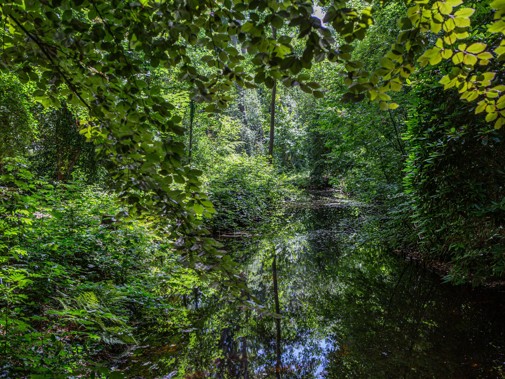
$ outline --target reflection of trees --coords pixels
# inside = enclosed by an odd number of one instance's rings
[[[321,365],[325,347],[320,343],[326,336],[321,331],[317,311],[308,301],[312,289],[310,285],[321,271],[307,264],[307,260],[314,262],[317,254],[324,258],[319,251],[332,251],[339,246],[327,241],[329,235],[307,234],[307,228],[318,228],[312,223],[319,218],[318,214],[312,219],[307,219],[307,213],[303,209],[290,220],[270,231],[270,237],[264,238],[254,247],[255,253],[250,260],[248,276],[249,285],[254,295],[269,311],[274,311],[274,293],[271,269],[275,252],[279,282],[280,303],[282,316],[282,365],[281,369],[283,378],[306,378],[317,377],[315,373]],[[263,373],[274,377],[276,337],[275,325],[272,314],[260,314],[249,324],[251,334],[248,338],[250,349],[251,371],[258,375]],[[320,244],[317,250],[310,245],[316,243]],[[320,234],[326,233],[322,228]]]
[[[352,206],[322,206],[296,210],[292,218],[269,228],[262,238],[242,242],[232,249],[242,259],[250,293],[264,308],[246,307],[243,301],[227,299],[224,293],[201,304],[198,311],[202,318],[187,360],[195,371],[205,371],[216,378],[275,378],[276,354],[276,329],[274,319],[275,312],[272,265],[275,251],[279,298],[282,317],[282,378],[429,378],[498,377],[492,368],[504,347],[505,329],[501,320],[503,308],[474,304],[471,296],[462,290],[442,286],[418,267],[404,264],[374,245],[374,230],[365,222],[364,211]],[[497,335],[490,341],[493,330]]]
[[[387,257],[383,252],[363,249],[360,255],[360,265],[358,270],[355,262],[340,261],[339,275],[345,277],[346,288],[339,293],[327,296],[321,300],[320,305],[333,304],[331,308],[321,308],[327,320],[339,320],[332,329],[341,347],[330,353],[327,378],[447,378],[480,377],[468,360],[468,352],[472,351],[479,355],[478,362],[487,362],[493,354],[486,339],[482,339],[478,327],[483,321],[468,302],[462,304],[461,291],[450,287],[442,288],[420,268],[410,265],[402,269],[395,259]],[[493,377],[489,371],[481,377]]]
[[[283,316],[283,364],[286,369],[284,378],[315,378],[322,362],[326,364],[326,378],[387,378],[391,377],[424,378],[497,377],[492,368],[505,339],[504,327],[498,328],[497,347],[489,344],[490,333],[486,328],[504,324],[496,321],[483,322],[490,314],[484,315],[463,290],[441,286],[438,279],[429,275],[419,267],[404,264],[375,245],[367,226],[362,230],[358,230],[364,221],[363,212],[353,207],[318,207],[301,211],[296,217],[298,223],[289,225],[286,238],[280,244],[283,250],[279,255],[281,299]],[[263,319],[263,327],[256,330],[264,338],[256,343],[266,351],[273,348],[274,335],[271,319]],[[272,352],[263,364],[272,364],[274,357]],[[268,280],[264,280],[264,293],[269,293]]]

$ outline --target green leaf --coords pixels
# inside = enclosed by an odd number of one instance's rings
[[[501,129],[505,123],[505,117],[499,117],[494,126],[495,129]]]
[[[503,95],[496,101],[496,105],[499,110],[500,108],[500,110],[505,108],[505,95]]]
[[[249,21],[242,25],[241,30],[246,33],[250,33],[252,31],[256,29],[253,23]]]
[[[466,51],[473,54],[478,54],[482,52],[486,49],[487,45],[484,43],[480,43],[480,42],[478,43],[474,43],[466,48]]]
[[[446,20],[443,25],[443,30],[447,33],[449,33],[455,29],[456,25],[454,19],[450,18]]]
[[[489,52],[485,52],[478,54],[477,57],[480,60],[489,60],[493,58],[493,55]]]
[[[442,15],[448,15],[452,13],[453,7],[448,3],[441,2],[437,2],[434,4],[438,5],[438,9]]]
[[[329,7],[323,19],[323,23],[327,23],[332,21],[336,18],[337,14],[336,8],[332,6],[330,7]]]
[[[441,54],[443,59],[450,59],[452,57],[453,53],[453,51],[449,49],[444,49],[446,50],[443,50]]]
[[[468,18],[464,18],[460,17],[458,18],[454,18],[454,23],[456,27],[461,28],[465,28],[470,27],[471,23],[470,19]]]
[[[498,113],[496,112],[492,112],[487,114],[485,119],[486,119],[487,122],[491,122],[497,119],[498,115]]]
[[[276,46],[274,51],[275,51],[277,56],[281,58],[284,58],[286,55],[291,53],[291,48],[288,46],[282,45],[282,44]]]
[[[436,65],[442,61],[442,54],[440,53],[430,58],[429,62],[430,64],[431,65]]]
[[[306,84],[313,89],[317,89],[321,87],[321,85],[319,83],[315,82],[310,82],[306,83]]]
[[[462,8],[455,12],[454,15],[455,18],[468,18],[474,14],[475,10],[476,9],[470,8]]]
[[[477,62],[478,60],[476,56],[474,55],[469,54],[465,54],[463,61],[464,64],[468,66],[474,66]]]
[[[382,58],[381,61],[381,66],[386,68],[388,69],[392,69],[394,68],[394,64],[390,59],[386,58]]]
[[[475,114],[483,113],[486,107],[486,102],[483,100],[479,102],[475,110]]]
[[[493,0],[490,5],[490,6],[492,9],[496,9],[505,8],[505,0]]]
[[[195,204],[193,207],[194,210],[196,214],[201,215],[203,214],[205,208],[201,205],[199,204]]]
[[[456,65],[463,63],[464,58],[465,54],[463,52],[459,52],[452,56],[452,62]]]
[[[451,80],[448,75],[444,75],[446,76],[443,76],[441,80],[439,81],[439,85],[440,84],[444,85],[449,83]]]
[[[489,26],[488,31],[491,33],[505,33],[505,20],[500,20],[496,22],[495,22]]]

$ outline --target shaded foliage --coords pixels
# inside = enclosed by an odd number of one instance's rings
[[[209,197],[218,211],[212,221],[214,228],[221,230],[234,230],[249,229],[267,220],[282,208],[282,203],[293,197],[296,193],[286,182],[286,178],[277,173],[264,157],[258,157],[254,159],[236,155],[230,155],[214,167],[214,172],[209,178],[208,184],[209,188]]]
[[[96,185],[89,185],[80,181],[54,185],[33,176],[24,162],[7,161],[6,173],[1,176],[0,210],[1,248],[0,324],[4,332],[1,339],[2,362],[0,368],[2,375],[21,377],[37,374],[47,377],[89,374],[132,357],[135,348],[142,340],[143,350],[135,354],[147,354],[149,350],[166,344],[166,339],[179,348],[188,342],[181,330],[192,324],[192,314],[186,308],[187,297],[191,295],[195,286],[208,287],[193,270],[186,268],[175,251],[155,233],[151,223],[126,217],[116,196],[112,196]]]
[[[33,151],[30,157],[33,163],[33,167],[37,174],[54,180],[63,181],[71,179],[73,171],[78,167],[81,175],[85,175],[90,180],[97,181],[98,169],[98,163],[94,145],[86,141],[86,139],[80,132],[79,122],[76,116],[65,105],[61,108],[56,110],[42,111],[37,114],[38,122],[38,135],[39,137],[33,147]]]
[[[26,154],[35,134],[35,121],[30,108],[32,107],[26,90],[14,75],[0,74],[0,123],[1,127],[0,140],[0,169],[3,158]]]
[[[408,124],[409,158],[407,163],[406,190],[411,198],[414,209],[413,218],[421,244],[427,252],[455,264],[449,278],[457,282],[466,281],[479,282],[484,279],[503,277],[505,266],[503,251],[503,233],[504,219],[503,204],[505,181],[502,159],[505,155],[502,133],[485,127],[479,117],[470,115],[471,109],[462,107],[454,96],[447,96],[441,101],[441,89],[427,78],[416,94]]]

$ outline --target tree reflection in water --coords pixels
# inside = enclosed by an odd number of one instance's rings
[[[247,266],[248,284],[253,294],[269,309],[273,310],[270,264],[272,248],[277,251],[283,341],[282,378],[392,378],[437,378],[498,377],[504,368],[505,325],[502,319],[504,309],[499,298],[501,294],[454,287],[442,284],[439,278],[412,264],[408,264],[381,248],[379,243],[373,240],[373,229],[381,226],[370,221],[371,209],[343,200],[330,199],[326,202],[318,201],[315,206],[298,207],[293,210],[288,222],[270,229],[270,233],[259,240],[246,244],[242,247],[248,257]],[[253,377],[274,377],[272,370],[275,366],[275,335],[274,322],[268,314],[258,314],[246,325],[250,343],[249,366]]]
[[[195,312],[195,326],[185,347],[170,357],[184,378],[276,378],[276,330],[272,264],[275,252],[282,334],[279,376],[285,379],[300,378],[500,378],[505,371],[505,331],[503,293],[479,291],[442,284],[440,279],[413,264],[409,264],[384,249],[376,238],[381,225],[373,217],[374,210],[346,200],[329,197],[297,205],[288,210],[285,217],[267,226],[261,236],[226,244],[241,263],[249,292],[244,291],[243,300],[232,299],[223,292],[201,300],[200,306]],[[262,307],[251,305],[253,300]]]

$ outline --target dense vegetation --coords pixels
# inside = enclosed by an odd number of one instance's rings
[[[307,1],[167,1],[19,0],[0,3],[0,282],[0,377],[76,377],[88,375],[153,377],[170,371],[176,377],[199,377],[197,368],[215,366],[221,378],[239,376],[223,358],[235,319],[249,319],[249,311],[272,316],[262,308],[262,299],[251,299],[240,264],[244,258],[217,241],[220,236],[233,237],[263,233],[266,223],[282,223],[282,210],[307,189],[335,189],[374,207],[375,229],[383,244],[379,252],[396,251],[442,267],[444,279],[455,284],[485,285],[505,279],[505,139],[505,92],[503,62],[505,55],[505,1],[463,1],[322,2],[319,6]],[[261,264],[275,267],[276,253]],[[235,313],[220,314],[222,305],[236,309]],[[205,358],[196,355],[197,348],[210,351]],[[206,330],[210,337],[199,339],[197,330]]]

